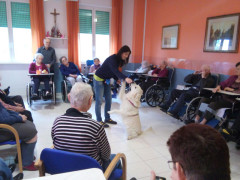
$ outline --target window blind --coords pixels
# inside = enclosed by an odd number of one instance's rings
[[[79,10],[79,19],[80,33],[83,33],[92,34],[92,10],[80,9]]]
[[[4,1],[0,1],[0,27],[8,27],[7,20],[6,6],[6,2]]]
[[[96,21],[97,19],[96,26],[96,34],[109,35],[109,12],[101,11],[96,11]]]
[[[30,10],[29,3],[23,3],[15,2],[11,2],[11,7],[12,23],[12,27],[15,28],[22,28],[31,29],[30,16]]]

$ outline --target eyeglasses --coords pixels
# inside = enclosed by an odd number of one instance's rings
[[[175,169],[175,165],[176,161],[168,161],[168,165],[171,170]]]

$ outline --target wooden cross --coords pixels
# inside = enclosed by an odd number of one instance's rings
[[[54,15],[54,22],[56,28],[56,16],[61,14],[59,13],[57,13],[55,8],[54,7],[54,12],[49,13],[53,15]]]

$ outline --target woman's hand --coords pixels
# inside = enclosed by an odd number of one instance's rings
[[[220,86],[218,86],[211,91],[214,93],[215,93],[219,91],[220,90],[221,90]]]
[[[22,107],[22,104],[20,104],[15,102],[13,103],[17,106]]]
[[[125,78],[125,80],[128,84],[132,83],[132,79],[128,78]]]
[[[226,91],[234,92],[233,91],[235,90],[233,88],[227,87],[223,89]]]
[[[23,107],[17,106],[16,109],[17,112],[22,112],[26,109]]]
[[[158,74],[153,74],[154,77],[158,77]]]
[[[24,123],[27,119],[27,116],[19,114],[19,117],[20,115]]]

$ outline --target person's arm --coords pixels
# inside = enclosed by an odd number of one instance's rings
[[[56,62],[56,54],[54,49],[53,48],[53,53],[52,57],[51,66],[55,64]]]
[[[73,63],[74,66],[77,72],[77,75],[80,75],[81,73],[78,67],[78,66]]]
[[[36,74],[36,65],[33,63],[31,63],[29,67],[29,74]]]
[[[19,116],[19,114],[15,112],[11,111],[9,111],[6,109],[0,104],[0,123],[4,124],[8,124],[10,125],[15,123],[19,123],[23,122],[23,120],[21,116]]]
[[[69,72],[67,72],[65,67],[64,66],[66,65],[61,64],[60,66],[60,70],[63,75],[68,77],[69,76]]]
[[[156,68],[156,70],[155,68],[152,72],[152,75],[157,74],[158,74],[158,70],[160,70]]]
[[[111,152],[111,149],[106,135],[105,131],[103,127],[100,127],[100,128],[96,136],[96,140],[97,146],[99,150],[101,159],[104,160],[109,160]]]
[[[117,79],[125,79],[128,77],[126,76],[117,69],[119,68],[114,59],[112,59],[112,60],[108,62],[109,71],[110,69],[114,74],[115,75],[119,78]]]
[[[191,84],[194,84],[196,80],[197,76],[196,74],[191,74],[187,75],[184,79],[184,82]]]
[[[223,91],[226,87],[230,87],[232,83],[233,81],[234,83],[234,76],[230,76],[228,79],[220,83],[221,88]]]
[[[1,102],[2,106],[8,110],[14,111],[17,112],[21,112],[25,110],[23,107],[18,106],[14,106],[7,104],[0,99],[0,104]]]

